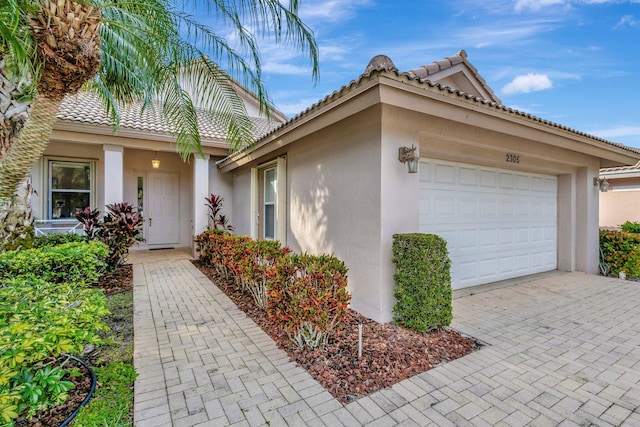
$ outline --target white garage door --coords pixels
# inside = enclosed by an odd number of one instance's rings
[[[556,269],[557,265],[557,177],[435,160],[422,159],[420,166],[420,232],[436,234],[446,239],[452,263],[452,282],[453,290]]]

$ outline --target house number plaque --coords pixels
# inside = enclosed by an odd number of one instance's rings
[[[506,162],[511,163],[520,163],[520,156],[515,154],[507,153],[506,156]]]

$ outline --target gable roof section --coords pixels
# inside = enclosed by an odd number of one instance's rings
[[[454,55],[421,67],[411,70],[406,73],[409,77],[420,79],[424,79],[447,86],[455,88],[461,91],[487,100],[492,102],[501,103],[501,101],[495,94],[478,71],[467,59],[467,53],[463,50],[461,50]]]
[[[264,135],[253,145],[230,155],[218,162],[218,168],[229,170],[234,168],[233,164],[250,153],[274,141],[277,135],[319,113],[323,109],[343,98],[347,97],[359,88],[376,79],[388,78],[401,83],[411,84],[422,89],[441,94],[486,109],[506,114],[532,124],[536,123],[577,136],[586,138],[613,148],[621,149],[630,153],[637,157],[640,153],[640,149],[630,147],[595,136],[503,105],[499,101],[494,101],[453,88],[440,82],[434,82],[429,79],[419,77],[414,71],[404,72],[399,72],[391,62],[381,60],[378,67],[367,67],[367,70],[356,79],[338,89],[312,105],[285,123],[273,129],[268,133]],[[377,58],[385,57],[379,54],[370,64]]]
[[[609,178],[623,178],[636,177],[640,176],[640,161],[634,165],[620,167],[604,168],[600,170],[600,175],[605,176]]]
[[[112,126],[112,121],[106,114],[104,106],[97,95],[89,92],[81,92],[76,95],[66,97],[61,104],[57,115],[58,119],[64,122],[70,122],[99,125]],[[125,129],[144,131],[166,134],[174,134],[175,130],[163,117],[161,113],[161,107],[157,105],[150,105],[142,112],[142,103],[136,103],[120,107],[120,126]],[[205,139],[225,141],[227,133],[226,129],[220,126],[213,113],[203,109],[198,109],[198,115],[201,137]],[[285,116],[277,110],[271,122],[267,119],[262,117],[249,117],[254,125],[254,137],[257,139],[271,130],[285,122]]]

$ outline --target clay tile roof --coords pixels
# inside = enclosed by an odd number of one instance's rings
[[[373,70],[360,76],[356,79],[338,89],[312,105],[286,122],[274,128],[258,140],[262,140],[293,123],[298,122],[325,106],[347,94],[354,89],[371,80],[382,75],[398,81],[410,82],[428,89],[450,94],[460,99],[481,105],[485,108],[504,112],[534,122],[540,123],[546,126],[558,129],[623,149],[636,154],[640,154],[640,149],[627,146],[576,130],[560,124],[505,106],[500,103],[480,98],[442,84],[419,77],[415,70],[407,72]],[[240,156],[253,148],[248,147],[230,157]],[[455,55],[466,60],[466,52],[462,50]]]
[[[605,168],[601,169],[600,172],[602,174],[616,173],[631,172],[640,172],[640,162],[638,162],[638,163],[634,165],[617,167]]]
[[[468,67],[477,74],[477,69],[470,64],[466,61],[467,55],[464,50],[461,50],[451,57],[447,57],[442,60],[433,62],[433,63],[421,66],[416,69],[408,71],[409,75],[414,74],[423,78],[438,72],[452,67],[453,66],[463,62],[467,62]]]
[[[483,77],[478,72],[477,68],[470,63],[467,59],[467,54],[465,50],[460,50],[454,55],[432,63],[431,63],[406,72],[409,76],[421,79],[427,79],[434,74],[452,67],[459,64],[463,63],[467,66],[474,76],[495,101],[500,101],[491,88],[487,84]]]
[[[63,100],[56,118],[65,121],[77,122],[111,126],[112,122],[105,113],[105,109],[97,95],[87,92],[82,92],[76,95],[67,97]],[[120,125],[123,129],[139,130],[169,134],[173,134],[175,129],[162,117],[160,108],[150,105],[141,114],[141,103],[136,103],[131,105],[122,107],[120,111],[121,118]],[[227,133],[215,118],[215,114],[204,110],[198,110],[201,137],[205,139],[212,139],[225,140]],[[271,130],[277,123],[270,124],[267,119],[256,117],[251,118],[254,125],[254,135],[257,139]]]

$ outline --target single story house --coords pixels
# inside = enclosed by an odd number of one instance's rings
[[[446,238],[452,262],[452,286],[457,289],[553,270],[598,272],[598,203],[601,191],[593,184],[601,168],[631,165],[640,160],[640,150],[619,145],[504,106],[462,51],[450,57],[401,73],[386,56],[375,57],[362,75],[289,120],[278,115],[273,128],[254,110],[259,131],[267,132],[251,148],[229,156],[221,130],[203,117],[205,160],[197,157],[184,164],[175,153],[170,132],[153,114],[130,114],[122,121],[122,129],[114,135],[97,103],[80,95],[64,105],[46,154],[32,172],[38,196],[33,205],[41,219],[69,218],[69,207],[96,206],[123,200],[141,206],[146,218],[144,248],[191,246],[193,237],[207,226],[206,196],[212,193],[225,197],[225,211],[238,233],[258,238],[277,239],[299,252],[332,253],[347,263],[353,309],[380,322],[392,319],[393,293],[392,234],[424,231]],[[248,106],[255,105],[250,94],[244,94]],[[161,165],[155,170],[151,161],[157,156]],[[408,165],[419,170],[408,174]]]
[[[618,228],[627,221],[636,222],[640,222],[640,163],[632,166],[626,166],[602,169],[600,172],[600,182],[606,186],[606,191],[600,195],[599,220],[600,227],[609,229],[614,228]]]

